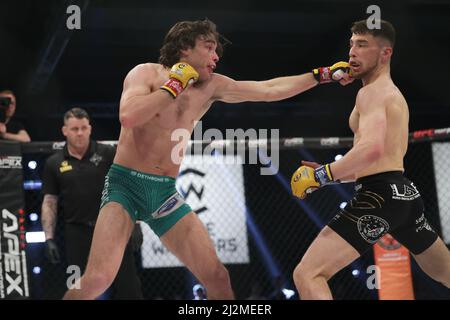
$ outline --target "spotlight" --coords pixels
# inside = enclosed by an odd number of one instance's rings
[[[26,235],[25,233],[27,243],[41,243],[45,242],[45,233],[42,231],[38,231],[36,232],[26,232]]]
[[[290,299],[291,297],[295,295],[295,291],[285,288],[283,288],[282,291],[284,294],[286,298],[286,299]]]
[[[42,269],[38,266],[34,266],[36,267],[33,267],[33,273],[36,274],[40,274],[41,270]]]
[[[28,167],[33,170],[36,169],[37,165],[37,162],[35,161],[29,161],[28,163]]]
[[[38,215],[36,213],[33,213],[29,214],[29,219],[32,221],[37,221],[38,219]]]
[[[352,274],[354,277],[358,277],[360,273],[361,272],[357,269],[355,269],[352,271]]]
[[[344,209],[347,204],[347,202],[343,202],[338,206],[342,209]]]

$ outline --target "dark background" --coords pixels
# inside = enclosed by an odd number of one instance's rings
[[[85,107],[92,114],[94,126],[94,138],[116,140],[119,133],[118,106],[123,80],[128,71],[137,64],[157,61],[162,40],[169,28],[177,21],[209,18],[218,25],[218,30],[233,43],[228,45],[216,71],[236,79],[259,80],[307,72],[313,67],[329,65],[348,58],[349,29],[353,21],[369,17],[365,10],[372,3],[381,7],[381,17],[392,22],[397,30],[397,42],[392,63],[392,76],[409,103],[411,114],[410,130],[450,126],[450,118],[448,92],[450,64],[450,28],[448,24],[450,16],[450,2],[433,0],[391,1],[320,0],[288,1],[205,1],[91,0],[65,1],[48,0],[44,1],[2,1],[0,9],[0,88],[12,88],[17,93],[18,103],[17,118],[24,122],[33,140],[63,140],[60,131],[62,114],[72,106]],[[285,101],[270,103],[244,103],[237,105],[215,104],[204,118],[203,128],[280,128],[282,136],[351,136],[346,120],[352,109],[359,82],[346,87],[335,84],[325,85]],[[81,30],[70,31],[66,27],[66,7],[72,3],[82,7]]]
[[[391,21],[397,29],[397,42],[392,63],[392,78],[405,95],[410,107],[410,130],[450,127],[450,105],[448,95],[450,64],[450,1],[420,0],[387,2],[346,0],[264,1],[176,1],[120,0],[49,1],[2,1],[0,5],[0,88],[10,88],[16,92],[18,103],[16,117],[24,122],[33,140],[63,140],[60,130],[63,112],[76,105],[88,109],[94,125],[93,138],[101,140],[116,140],[119,134],[118,105],[124,77],[131,68],[140,63],[156,62],[164,35],[176,21],[208,18],[216,23],[220,32],[230,41],[216,71],[238,80],[262,80],[280,76],[298,74],[348,58],[348,43],[352,21],[367,18],[366,7],[374,3],[381,7],[382,18]],[[215,104],[204,118],[203,128],[279,128],[281,137],[351,136],[347,119],[353,107],[359,83],[345,87],[335,84],[324,85],[285,101],[270,103]],[[257,166],[246,166],[244,171],[247,205],[280,268],[284,280],[293,288],[291,272],[319,230],[284,188],[277,177],[261,177]],[[440,232],[430,145],[409,148],[406,161],[407,175],[416,182],[427,204],[427,216]],[[146,298],[190,298],[192,288],[190,275],[184,268],[141,270]],[[247,297],[253,284],[258,281],[266,295],[273,290],[272,277],[258,252],[254,238],[248,236],[252,264],[228,266],[238,299]],[[65,266],[50,266],[44,257],[42,244],[29,245],[29,263],[39,263],[43,268],[42,274],[31,277],[32,298],[60,298],[65,288]],[[363,270],[374,262],[371,250],[355,264],[343,270],[330,283],[337,299],[376,299],[376,292],[366,291],[364,277],[358,278],[350,275],[354,267]],[[330,188],[311,196],[306,202],[325,224],[335,214],[338,206],[345,198]],[[416,299],[448,299],[450,293],[421,272],[412,261]],[[297,150],[281,153],[281,173],[286,180],[305,155]],[[69,31],[66,27],[66,7],[74,3],[83,8],[80,30]],[[40,210],[41,193],[28,191],[25,195],[29,212]],[[318,162],[329,162],[337,151],[309,151]],[[350,185],[343,187],[348,195],[353,191]]]

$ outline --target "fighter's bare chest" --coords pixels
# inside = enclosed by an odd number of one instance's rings
[[[184,92],[181,94],[168,105],[162,109],[156,114],[155,119],[160,125],[172,127],[174,126],[181,127],[189,126],[193,122],[199,120],[204,113],[206,108],[208,107],[208,101],[206,97],[197,90],[191,87],[192,92]]]
[[[359,111],[358,111],[356,106],[355,106],[350,115],[349,120],[349,125],[351,130],[355,133],[358,131],[359,125]]]

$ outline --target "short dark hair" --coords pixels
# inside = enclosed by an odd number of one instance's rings
[[[74,107],[67,111],[64,115],[64,124],[70,118],[74,117],[78,119],[81,119],[86,118],[90,123],[90,118],[87,112],[83,109],[78,107]]]
[[[196,39],[200,36],[207,36],[212,35],[215,37],[217,45],[217,54],[221,57],[223,53],[223,46],[220,41],[221,35],[216,31],[216,26],[211,20],[206,19],[201,21],[182,21],[175,24],[169,31],[165,37],[162,48],[160,50],[159,63],[169,68],[179,61],[182,48],[183,49],[194,48],[196,43]]]
[[[354,34],[371,34],[372,36],[382,38],[386,40],[390,43],[392,47],[394,47],[396,38],[396,33],[395,29],[391,23],[387,21],[383,20],[377,20],[380,24],[380,28],[369,29],[367,25],[367,20],[361,20],[353,23],[350,31]]]

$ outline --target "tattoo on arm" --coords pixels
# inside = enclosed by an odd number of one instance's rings
[[[57,212],[58,196],[46,194],[43,200],[41,214],[41,220],[46,239],[54,239],[54,232],[57,220]]]

